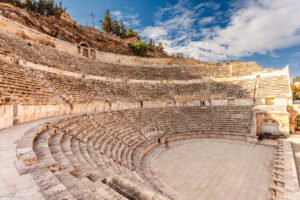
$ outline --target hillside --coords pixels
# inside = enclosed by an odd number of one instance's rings
[[[0,3],[0,15],[40,32],[59,39],[73,43],[78,43],[84,41],[94,46],[101,51],[114,53],[128,55],[134,55],[127,41],[115,36],[109,35],[105,33],[95,29],[83,27],[78,27],[61,19],[59,19],[53,16],[49,17],[34,13],[27,12],[26,10],[15,7],[9,4]],[[145,55],[152,57],[166,57],[165,53],[153,53]]]

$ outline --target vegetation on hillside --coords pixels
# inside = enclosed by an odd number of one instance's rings
[[[103,20],[99,20],[101,24],[102,30],[108,34],[111,34],[119,37],[123,39],[136,37],[139,41],[140,37],[137,32],[136,32],[131,29],[126,29],[125,25],[122,21],[120,22],[111,18],[109,10],[106,11],[106,12]],[[136,43],[135,44],[131,44],[131,48],[135,55],[137,55],[141,56],[145,55],[147,51],[158,52],[163,52],[163,47],[161,41],[158,46],[155,46],[155,42],[154,44],[151,38],[148,44],[143,43],[145,42],[140,41]]]
[[[136,32],[131,29],[126,29],[126,28],[125,24],[121,21],[121,22],[116,21],[118,20],[113,20],[110,15],[109,10],[107,10],[103,20],[99,20],[102,26],[102,30],[107,33],[110,34],[123,38],[123,39],[128,38],[137,37],[140,41],[140,37],[137,32]]]
[[[136,43],[131,45],[131,47],[134,53],[135,54],[139,56],[141,56],[145,55],[145,54],[147,50],[147,45],[144,43],[140,41],[141,42]]]
[[[21,3],[20,0],[0,0],[0,2],[9,3],[10,3],[13,5],[32,12],[41,14],[42,15],[51,16],[55,16],[58,18],[60,17],[62,13],[66,11],[67,8],[62,6],[62,1],[58,2],[60,3],[55,5],[54,0],[37,0],[39,1],[33,0],[26,0],[25,3]]]
[[[293,98],[295,100],[300,100],[300,87],[295,86],[297,85],[292,85],[291,88],[292,88]]]
[[[156,52],[161,52],[163,51],[163,47],[161,41],[158,46],[154,46],[156,45],[152,43],[152,39],[150,39],[148,44],[146,44],[143,42],[141,42],[141,41],[131,45],[131,47],[135,55],[142,56],[144,56],[145,55],[147,51]]]
[[[162,42],[157,47],[151,38],[147,43],[141,41],[137,32],[131,29],[127,29],[125,25],[122,21],[119,22],[111,18],[108,10],[102,23],[102,29],[109,34],[117,36],[123,39],[136,37],[138,40],[136,44],[132,44],[132,42],[137,40],[118,41],[95,29],[87,28],[86,30],[81,24],[73,25],[59,19],[61,15],[67,8],[63,8],[62,2],[55,4],[55,0],[26,0],[22,1],[18,0],[0,0],[3,3],[9,3],[10,5],[0,7],[1,15],[31,28],[56,38],[68,41],[68,42],[77,43],[84,40],[96,45],[99,50],[109,52],[133,55],[156,57],[165,57],[167,56],[163,50]],[[15,7],[17,7],[28,11],[27,13]],[[46,16],[55,16],[59,18],[57,19]]]

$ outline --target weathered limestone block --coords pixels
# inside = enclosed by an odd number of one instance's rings
[[[114,177],[111,181],[111,182],[127,192],[131,195],[138,199],[143,200],[154,200],[152,199],[161,200],[168,200],[168,198],[162,196],[139,185],[135,185],[135,184],[119,176],[120,177]]]

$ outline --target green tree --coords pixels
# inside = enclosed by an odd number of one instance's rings
[[[163,49],[163,45],[162,42],[159,42],[159,45],[155,48],[159,51],[163,51],[164,47]]]
[[[44,0],[39,0],[37,4],[37,12],[43,15],[45,14],[46,7],[46,3],[48,3]]]
[[[106,13],[103,22],[101,19],[100,22],[102,25],[102,30],[109,34],[110,32],[111,34],[112,28],[112,22],[109,11],[108,9]]]
[[[55,10],[54,4],[54,0],[48,0],[46,4],[46,8],[45,9],[47,17],[48,16],[56,14],[55,13],[54,8]]]
[[[155,51],[155,45],[154,45],[151,37],[150,39],[147,46],[148,50]]]
[[[147,50],[147,45],[144,43],[140,41],[141,42],[136,43],[131,45],[131,47],[135,55],[141,56],[145,55],[145,54]]]
[[[137,32],[133,31],[132,29],[128,29],[126,33],[126,36],[127,38],[138,37],[138,36]]]
[[[121,38],[125,38],[126,36],[126,32],[127,32],[125,24],[121,21],[120,24],[120,36]]]
[[[26,0],[25,5],[24,5],[27,10],[32,11],[33,3],[31,0]]]
[[[121,29],[120,31],[120,26],[118,22],[119,21],[114,20],[112,21],[111,30],[112,34],[113,34],[120,37],[120,33]]]
[[[153,46],[153,42],[151,37],[148,43],[148,46]]]

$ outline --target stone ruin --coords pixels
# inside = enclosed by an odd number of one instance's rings
[[[104,53],[92,48],[86,43],[72,44],[61,41],[47,36],[47,40],[55,43],[55,48],[30,40],[22,39],[9,27],[18,25],[0,16],[0,22],[7,25],[0,32],[0,129],[1,145],[10,150],[0,148],[1,156],[12,149],[7,160],[1,160],[1,164],[11,168],[0,168],[0,196],[21,196],[31,199],[173,199],[180,198],[172,188],[165,185],[154,184],[152,172],[145,165],[161,148],[164,141],[169,141],[171,148],[173,143],[208,138],[220,141],[237,141],[246,146],[250,145],[266,146],[271,166],[271,172],[256,171],[266,178],[268,187],[262,188],[257,194],[259,198],[265,197],[271,199],[297,199],[299,194],[300,143],[284,139],[299,130],[299,106],[293,105],[288,66],[278,70],[260,68],[256,63],[231,62],[219,64],[193,63],[168,64],[165,59],[148,59]],[[34,37],[46,37],[42,34],[18,24],[19,29]],[[259,141],[260,137],[272,137],[278,141]]]

